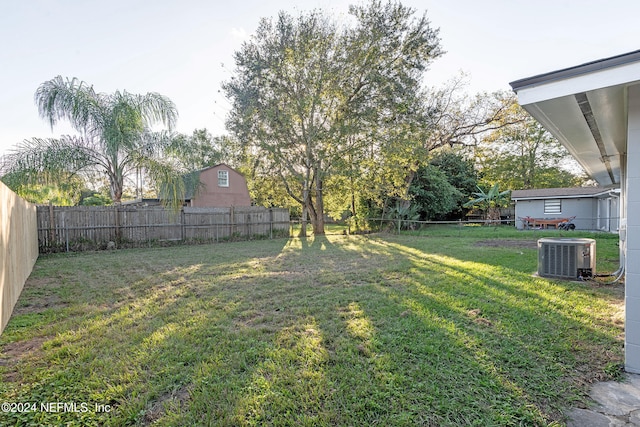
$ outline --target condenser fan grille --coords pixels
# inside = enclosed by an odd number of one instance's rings
[[[593,275],[595,267],[595,240],[591,239],[559,239],[545,238],[538,240],[538,274],[543,277],[547,277],[573,279],[588,277]]]

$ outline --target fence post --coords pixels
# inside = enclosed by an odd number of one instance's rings
[[[66,220],[65,212],[63,212],[62,215],[62,220],[65,236],[66,248],[66,252],[69,252],[69,234],[67,225]]]
[[[149,230],[149,217],[148,210],[145,210],[145,237],[147,241],[148,245],[148,247],[151,247],[151,242]]]
[[[229,218],[230,230],[229,235],[230,241],[233,237],[233,233],[234,225],[235,221],[234,208],[232,205],[230,208]]]
[[[118,204],[114,205],[115,223],[115,231],[116,243],[119,244],[121,243],[121,239],[120,220],[119,215]]]
[[[270,239],[273,239],[273,212],[272,208],[269,208],[269,223]]]
[[[180,222],[181,220],[181,241],[185,241],[185,212],[183,207],[181,210]]]
[[[48,246],[52,247],[55,241],[56,236],[55,229],[55,225],[54,220],[55,222],[54,210],[53,205],[51,201],[49,201],[49,233],[50,245]]]

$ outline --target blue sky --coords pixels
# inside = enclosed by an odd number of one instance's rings
[[[220,92],[220,83],[230,77],[233,66],[233,53],[255,29],[260,18],[276,16],[279,10],[296,11],[323,8],[339,18],[345,15],[349,4],[361,1],[321,0],[248,0],[223,2],[208,0],[3,0],[0,4],[0,79],[4,83],[0,100],[0,155],[20,141],[33,137],[51,137],[70,132],[68,126],[60,125],[52,130],[38,115],[33,96],[39,84],[58,75],[77,78],[91,84],[100,92],[123,90],[135,93],[158,92],[171,98],[177,105],[180,116],[176,130],[185,133],[205,127],[215,134],[224,134],[224,119],[230,105]],[[510,90],[509,81],[640,49],[640,2],[632,0],[587,1],[540,0],[535,1],[499,0],[403,0],[404,4],[415,8],[419,14],[426,13],[434,27],[440,28],[441,44],[448,53],[435,62],[425,77],[429,85],[438,86],[461,71],[469,74],[469,92]]]

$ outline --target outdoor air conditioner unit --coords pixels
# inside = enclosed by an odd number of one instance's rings
[[[569,279],[582,279],[592,277],[595,273],[596,243],[594,239],[584,238],[543,238],[538,240],[538,275],[542,277]]]

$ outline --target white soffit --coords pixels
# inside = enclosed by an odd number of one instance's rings
[[[567,69],[513,82],[510,86],[517,92],[519,103],[566,147],[591,177],[604,186],[620,184],[620,154],[626,152],[627,134],[627,86],[640,83],[640,50],[631,53]]]
[[[626,118],[624,103],[623,91],[617,90],[619,98],[614,99],[597,91],[587,93],[600,134],[605,152],[608,156],[609,170],[602,158],[603,156],[597,145],[594,136],[574,95],[539,102],[522,106],[563,144],[589,175],[601,185],[606,186],[619,183],[619,153],[624,151],[624,146],[626,139]]]

